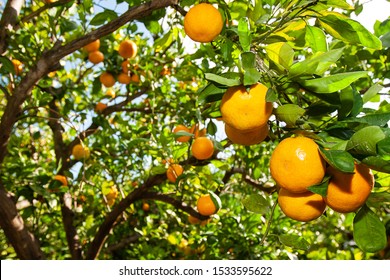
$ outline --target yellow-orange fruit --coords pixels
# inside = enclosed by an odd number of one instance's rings
[[[277,145],[270,158],[270,169],[271,175],[277,184],[281,187],[293,192],[298,193],[307,191],[307,188],[313,185],[320,183],[325,175],[326,163],[319,153],[318,146],[313,139],[302,136],[297,136],[284,139]]]
[[[354,212],[358,209],[365,203],[371,192],[375,182],[374,177],[370,169],[364,165],[360,164],[355,164],[354,173],[344,173],[332,167],[328,167],[327,172],[331,177],[328,186],[327,193],[325,200],[328,206],[337,212],[344,213]]]
[[[251,130],[265,125],[272,113],[273,108],[272,103],[266,101],[266,94],[268,89],[265,85],[258,83],[251,86],[248,91],[244,85],[231,87],[226,91],[222,98],[220,108],[223,120],[232,127],[243,131],[247,130]]]
[[[236,129],[229,125],[225,123],[225,132],[228,138],[235,144],[243,145],[248,146],[257,144],[263,141],[268,135],[269,129],[267,123],[263,126],[248,131],[248,130],[243,131]]]
[[[285,189],[281,188],[278,195],[278,202],[281,209],[284,214],[290,218],[298,221],[307,222],[316,219],[322,215],[326,207],[326,205],[322,196],[318,194],[313,193],[309,191],[302,193],[292,193]]]
[[[189,9],[189,10],[184,18],[184,29],[186,34],[193,40],[197,42],[207,43],[212,41],[221,33],[223,26],[223,22],[222,17],[219,11],[213,5],[206,3],[201,3],[196,5]]]

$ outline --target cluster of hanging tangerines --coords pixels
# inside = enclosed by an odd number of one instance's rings
[[[365,203],[374,185],[374,178],[369,168],[361,164],[355,164],[354,172],[350,173],[342,172],[328,164],[321,156],[318,145],[313,139],[299,135],[295,137],[286,138],[279,143],[272,154],[270,162],[271,175],[280,189],[278,196],[278,202],[282,210],[288,217],[300,221],[310,221],[321,216],[327,206],[338,212],[346,213],[355,211]],[[267,138],[269,130],[268,122],[273,110],[273,104],[266,101],[267,86],[257,82],[248,88],[243,85],[228,88],[222,98],[220,108],[222,119],[225,124],[225,133],[232,143],[243,145],[255,145]],[[203,43],[210,42],[219,35],[223,27],[223,21],[220,13],[213,5],[206,3],[201,3],[194,6],[189,10],[184,19],[184,28],[186,33],[192,40]],[[321,183],[326,176],[330,176],[327,192],[325,196],[311,192],[307,188]],[[198,158],[194,150],[195,139],[192,148],[193,156]]]

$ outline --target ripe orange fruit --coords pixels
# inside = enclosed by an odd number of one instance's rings
[[[198,199],[197,204],[197,209],[200,214],[205,216],[209,216],[214,214],[218,212],[218,211],[221,207],[221,202],[218,196],[217,195],[208,193],[210,194],[201,195]]]
[[[170,69],[166,66],[164,66],[162,70],[161,69],[160,74],[161,76],[170,75],[171,73]]]
[[[121,63],[122,72],[123,72],[128,74],[129,72],[130,65],[128,60],[127,59],[125,60]]]
[[[117,197],[119,192],[118,191],[116,187],[114,186],[112,186],[110,190],[105,196],[107,200],[107,203],[109,206],[113,206]]]
[[[297,136],[284,139],[277,145],[270,158],[270,167],[271,175],[279,186],[288,190],[291,192],[298,193],[307,191],[307,187],[320,183],[325,175],[326,164],[324,160],[321,156],[318,150],[318,146],[312,139],[302,136]]]
[[[246,145],[244,146],[254,145],[259,143],[263,141],[268,135],[269,129],[267,124],[249,131],[246,130],[244,131],[236,129],[229,125],[225,123],[225,132],[228,138],[235,144]]]
[[[102,52],[98,51],[93,51],[88,54],[88,57],[89,61],[93,63],[93,64],[97,64],[104,61],[104,54]]]
[[[302,193],[293,193],[283,188],[281,188],[278,195],[278,202],[281,209],[284,214],[290,218],[298,221],[307,222],[316,219],[322,215],[326,207],[326,205],[322,196],[318,194],[313,193],[309,191]]]
[[[266,94],[268,89],[265,85],[258,83],[250,87],[249,92],[243,85],[231,87],[226,91],[222,98],[220,108],[223,120],[232,127],[241,130],[251,130],[261,126],[264,126],[272,113],[273,106],[271,102],[266,102]]]
[[[203,226],[207,224],[208,222],[209,224],[210,219],[202,220],[199,219],[191,215],[189,215],[188,218],[188,222],[191,224],[195,225],[200,224],[198,225]]]
[[[131,40],[127,39],[125,40],[124,40],[120,43],[118,51],[119,55],[123,57],[124,58],[133,58],[136,56],[138,48],[135,42]]]
[[[72,154],[75,159],[78,160],[84,159],[88,159],[90,155],[90,152],[88,147],[84,146],[81,144],[77,144],[73,147],[72,152]]]
[[[98,102],[95,106],[95,110],[97,113],[101,113],[103,110],[107,108],[107,105],[101,102]]]
[[[144,202],[142,205],[143,212],[144,211],[146,212],[150,210],[150,205],[148,203]]]
[[[195,124],[193,125],[192,125],[190,129],[189,128],[190,133],[194,134],[194,138],[202,137],[206,136],[207,132],[206,128],[202,128],[202,129],[199,128],[199,124]]]
[[[20,75],[21,74],[23,70],[23,66],[22,62],[16,59],[12,59],[11,61],[12,61],[14,68],[15,73],[16,75]]]
[[[189,10],[184,18],[184,29],[186,34],[194,41],[199,42],[205,43],[210,42],[216,38],[221,32],[223,27],[223,22],[222,17],[219,11],[215,7],[210,4],[206,3],[201,3],[196,5],[189,9]]]
[[[327,172],[331,177],[328,185],[327,194],[325,198],[325,201],[328,206],[337,212],[344,213],[354,212],[364,204],[370,194],[375,182],[373,174],[369,168],[361,164],[355,164],[354,173],[352,174],[348,173],[344,173],[332,167],[328,167]]]
[[[190,130],[184,125],[180,124],[178,125],[173,129],[173,133],[176,133],[182,131],[186,132],[191,133]],[[183,135],[184,136],[181,136],[177,138],[176,137],[176,141],[184,143],[184,142],[188,142],[190,140],[191,136],[187,136]]]
[[[110,73],[109,72],[105,72],[101,74],[99,78],[101,83],[105,86],[107,87],[111,87],[115,84],[115,80],[114,76]]]
[[[183,172],[183,167],[179,164],[170,164],[166,172],[167,177],[170,182],[175,183],[178,176],[179,177]]]
[[[139,83],[140,82],[140,78],[139,75],[135,74],[132,74],[131,77],[131,82],[135,83]]]
[[[83,47],[84,50],[90,53],[91,52],[98,51],[100,47],[100,40],[98,39],[90,43]]]
[[[117,78],[118,82],[124,84],[129,84],[131,81],[131,77],[126,73],[123,72],[119,74]]]
[[[206,137],[197,137],[192,144],[191,148],[192,154],[196,159],[201,160],[205,160],[211,158],[214,152],[214,145],[212,140]]]
[[[68,186],[67,178],[65,176],[61,175],[55,175],[53,178],[53,179],[58,181],[62,183],[63,186]]]
[[[106,96],[113,98],[117,97],[116,96],[116,93],[115,92],[112,88],[108,88],[106,92]]]

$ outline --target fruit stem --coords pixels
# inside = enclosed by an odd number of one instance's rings
[[[261,247],[264,244],[265,240],[268,235],[270,228],[272,220],[274,213],[275,210],[277,205],[278,205],[277,199],[276,199],[273,206],[272,205],[270,216],[266,226],[266,230],[259,244]]]

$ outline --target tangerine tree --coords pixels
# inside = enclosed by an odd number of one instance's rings
[[[0,38],[0,249],[2,259],[344,259],[370,259],[389,258],[390,128],[389,80],[390,76],[390,19],[375,22],[372,33],[354,18],[365,9],[361,1],[329,0],[235,0],[151,0],[75,1],[9,0],[1,3]]]

